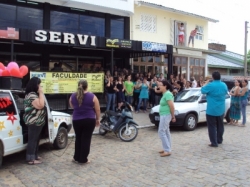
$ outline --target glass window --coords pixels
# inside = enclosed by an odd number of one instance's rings
[[[200,66],[205,66],[205,59],[200,59]]]
[[[80,15],[80,32],[85,34],[99,36],[104,36],[105,28],[105,19],[103,18],[93,17],[84,15]]]
[[[154,59],[155,57],[155,62],[161,62],[161,56],[155,56]]]
[[[138,58],[133,58],[134,63],[135,62],[138,62]]]
[[[153,56],[149,56],[148,58],[148,62],[153,62]]]
[[[195,65],[195,61],[194,58],[190,58],[190,65]]]
[[[199,61],[201,61],[199,59],[195,59],[195,66],[199,66],[200,65]]]
[[[124,18],[112,18],[111,21],[111,38],[115,38],[122,39],[124,38]]]
[[[7,29],[7,27],[15,27],[16,13],[16,6],[1,4],[0,5],[0,29]]]
[[[181,64],[181,61],[179,57],[175,57],[175,64],[177,64],[177,65]]]
[[[203,27],[201,26],[197,26],[199,25],[195,26],[198,28],[197,35],[196,33],[195,39],[202,40],[203,40],[203,34],[204,36]]]
[[[168,63],[168,58],[164,58],[164,61],[167,65]]]
[[[73,32],[78,33],[79,19],[79,15],[76,14],[66,13],[56,11],[52,11],[51,14],[51,30],[65,32]]]
[[[146,57],[141,57],[141,62],[146,62]]]
[[[187,63],[187,58],[183,57],[182,59],[181,57],[181,63],[182,65],[186,65]]]
[[[16,27],[18,28],[35,29],[39,29],[43,28],[43,11],[39,9],[30,8],[26,7],[17,7],[17,22]]]

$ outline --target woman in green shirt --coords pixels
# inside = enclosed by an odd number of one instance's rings
[[[127,77],[127,81],[124,82],[125,94],[126,101],[130,104],[132,104],[132,100],[134,88],[134,84],[131,80],[131,76],[130,75]]]
[[[174,114],[174,101],[173,103],[174,97],[172,93],[172,86],[166,81],[162,81],[158,86],[160,87],[160,91],[161,91],[163,95],[160,101],[160,121],[158,131],[159,136],[162,142],[163,150],[161,151],[159,151],[161,157],[170,156],[171,154],[171,138],[169,126],[170,125],[170,121],[175,122],[176,120]]]

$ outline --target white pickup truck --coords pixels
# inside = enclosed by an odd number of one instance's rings
[[[2,165],[2,161],[4,156],[12,154],[26,149],[27,144],[28,140],[28,128],[24,123],[23,118],[24,110],[23,101],[25,94],[23,91],[15,90],[0,90],[0,166]],[[51,110],[46,99],[45,99],[47,111],[47,116],[46,123],[42,131],[41,135],[40,144],[47,143],[52,143],[54,147],[58,149],[62,149],[66,147],[68,143],[68,133],[72,127],[72,122],[71,115],[64,113],[60,112],[52,111]]]

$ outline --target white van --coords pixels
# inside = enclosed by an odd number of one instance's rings
[[[28,128],[24,123],[23,118],[24,110],[23,101],[25,94],[23,91],[15,90],[0,90],[0,166],[2,165],[2,161],[4,156],[12,154],[26,149],[27,144],[28,140]],[[72,122],[71,115],[65,113],[52,111],[51,110],[46,99],[45,100],[47,108],[47,116],[46,123],[42,131],[41,136],[40,144],[47,143],[52,143],[54,147],[58,149],[62,149],[66,147],[68,143],[68,133],[72,127]]]

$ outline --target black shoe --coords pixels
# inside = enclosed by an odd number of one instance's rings
[[[218,147],[218,145],[209,144],[208,146],[213,147]]]

